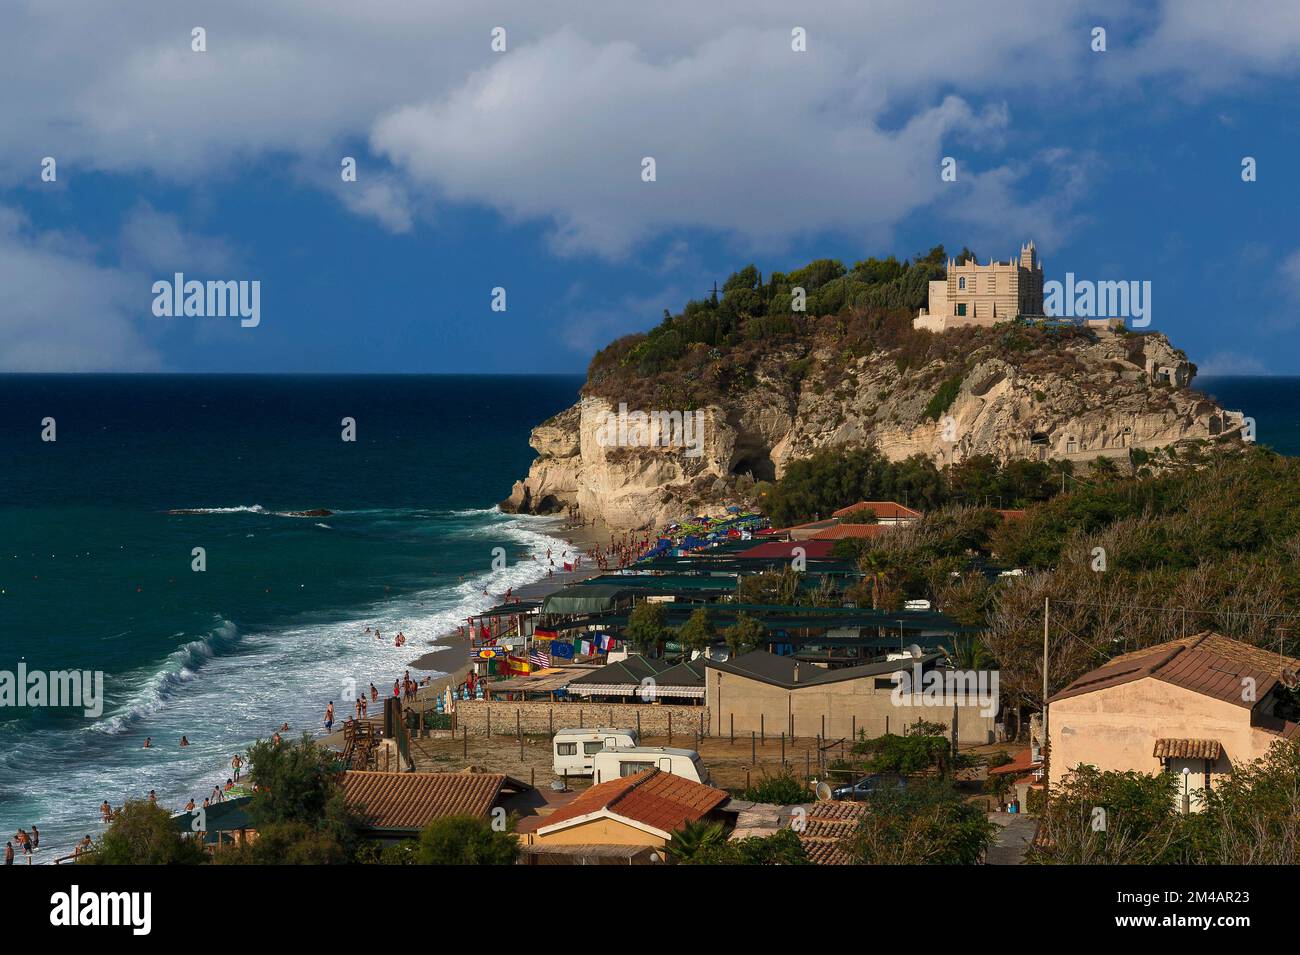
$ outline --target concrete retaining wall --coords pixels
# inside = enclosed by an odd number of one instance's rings
[[[513,735],[519,730],[526,734],[549,734],[560,728],[575,727],[612,727],[638,729],[642,736],[668,736],[670,727],[674,736],[691,737],[701,731],[709,736],[709,713],[704,706],[649,704],[605,704],[593,702],[552,703],[543,701],[517,702],[475,700],[456,702],[457,733],[467,727],[470,735],[489,735],[505,735]]]

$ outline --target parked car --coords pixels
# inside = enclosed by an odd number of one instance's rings
[[[853,783],[833,788],[833,798],[839,800],[858,801],[868,799],[871,795],[884,789],[905,789],[907,785],[907,777],[878,773],[865,776]]]

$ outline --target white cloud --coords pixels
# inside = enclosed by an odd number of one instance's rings
[[[832,228],[860,234],[882,223],[891,224],[938,195],[940,144],[952,132],[983,134],[1005,125],[1005,112],[994,108],[979,115],[955,96],[919,112],[894,132],[880,129],[871,116],[846,111],[840,99],[854,65],[836,52],[805,59],[789,51],[788,35],[734,29],[687,56],[653,63],[631,42],[598,45],[568,30],[517,51],[439,100],[398,110],[376,124],[371,145],[414,179],[450,199],[492,205],[514,218],[553,221],[552,243],[559,252],[625,256],[639,241],[674,227],[716,228],[740,234],[762,247],[777,248],[793,235]],[[657,181],[642,181],[642,159],[655,158]]]
[[[1166,85],[1146,96],[1232,84],[1258,73],[1293,77],[1300,65],[1300,7],[1289,0],[1259,0],[1248,17],[1220,0],[1179,0],[1136,15],[1122,2],[986,0],[968,17],[917,0],[835,0],[805,11],[782,0],[665,0],[650,6],[562,0],[500,7],[492,14],[419,0],[364,4],[349,0],[234,0],[202,9],[149,0],[123,5],[91,0],[9,8],[0,38],[0,88],[6,89],[5,122],[0,128],[0,187],[34,184],[42,155],[59,159],[61,184],[89,170],[150,173],[178,183],[237,180],[271,158],[321,188],[336,174],[343,144],[366,140],[395,161],[401,176],[371,169],[353,191],[329,190],[352,211],[401,233],[426,216],[429,195],[485,204],[513,218],[549,222],[557,250],[626,254],[640,238],[682,226],[708,226],[768,249],[797,231],[838,230],[879,238],[935,198],[937,150],[962,137],[1014,136],[1017,108],[1082,88],[1096,99],[1129,97],[1134,78],[1154,77]],[[1005,200],[1018,175],[1016,157],[983,172],[983,194]],[[1087,29],[1103,21],[1110,30],[1110,53],[1091,54]],[[640,189],[639,160],[649,153],[659,161],[659,183]],[[509,28],[509,53],[491,53],[488,31],[499,23]],[[1063,209],[1009,209],[1013,222],[1045,220]],[[808,52],[791,52],[788,33],[795,24],[808,30]],[[190,51],[190,28],[207,28],[208,53]]]
[[[0,305],[0,372],[64,372],[153,370],[160,366],[159,356],[141,333],[133,316],[148,313],[149,285],[122,271],[98,266],[87,253],[86,245],[75,237],[33,231],[20,213],[0,206],[0,289],[5,290]]]
[[[176,271],[187,272],[195,276],[205,275],[222,278],[232,268],[234,256],[228,244],[224,239],[205,236],[186,229],[176,215],[160,212],[147,203],[141,202],[129,212],[123,224],[118,244],[118,255],[123,265],[146,270],[159,275]]]

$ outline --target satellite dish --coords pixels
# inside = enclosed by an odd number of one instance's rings
[[[907,652],[915,659],[919,659],[923,656],[923,652],[919,645],[913,644],[907,647]]]
[[[829,784],[822,782],[817,785],[815,792],[819,801],[827,801],[831,800],[833,796],[833,792]]]

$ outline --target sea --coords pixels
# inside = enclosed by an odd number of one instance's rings
[[[98,806],[156,793],[159,803],[177,808],[225,781],[231,756],[288,721],[293,732],[321,733],[324,707],[332,699],[343,716],[349,688],[386,687],[443,636],[505,591],[542,578],[558,527],[554,518],[504,515],[495,507],[531,464],[530,428],[573,403],[583,380],[575,376],[5,376],[0,385],[0,672],[77,670],[104,674],[102,710],[0,706],[0,831],[7,837],[36,823],[42,834],[39,862],[65,854],[85,835],[99,836]],[[1196,384],[1226,407],[1255,417],[1259,443],[1300,455],[1300,378],[1212,378]],[[409,638],[401,649],[391,641],[399,629]],[[343,440],[350,421],[356,440]]]
[[[334,376],[6,375],[0,383],[0,670],[102,672],[103,711],[0,704],[0,834],[38,825],[43,863],[65,854],[85,835],[99,836],[98,806],[156,793],[159,803],[177,809],[226,781],[231,756],[288,722],[293,732],[321,733],[326,703],[345,716],[350,687],[384,689],[472,613],[493,605],[500,594],[546,576],[548,548],[558,556],[556,518],[507,515],[496,508],[531,463],[530,428],[573,403],[583,380],[577,376]],[[400,649],[392,641],[399,629],[408,639]]]

